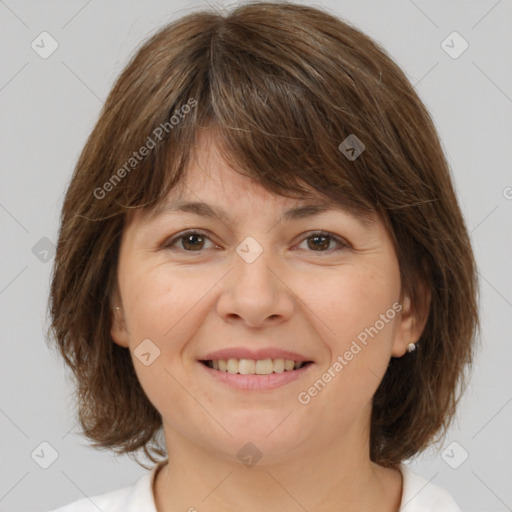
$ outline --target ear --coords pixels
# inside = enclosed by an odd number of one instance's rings
[[[426,325],[430,310],[431,294],[430,290],[425,286],[421,286],[420,299],[413,303],[408,295],[404,295],[401,301],[402,308],[399,315],[395,332],[395,337],[393,342],[392,353],[392,357],[401,357],[406,354],[407,346],[411,343],[416,343],[420,337]]]
[[[129,333],[126,327],[124,309],[120,299],[120,295],[117,286],[112,295],[111,302],[111,328],[110,332],[112,338],[115,343],[123,347],[129,347]]]

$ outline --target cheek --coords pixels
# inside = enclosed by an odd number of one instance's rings
[[[367,328],[374,325],[380,319],[380,315],[390,311],[386,324],[382,331],[389,332],[393,321],[393,304],[398,300],[400,293],[400,279],[397,269],[391,265],[381,268],[369,265],[357,267],[345,267],[335,276],[318,285],[314,294],[309,293],[308,304],[329,329],[321,332],[328,332],[335,345],[342,349]]]
[[[400,281],[398,267],[391,261],[389,265],[364,265],[342,269],[337,278],[325,283],[332,300],[324,300],[323,314],[320,315],[323,322],[329,326],[329,333],[324,340],[329,352],[329,358],[320,371],[330,373],[325,377],[332,380],[322,392],[326,401],[339,404],[348,413],[355,414],[369,403],[387,369],[391,355],[396,322],[398,318],[396,307],[400,294]],[[316,295],[318,310],[323,311],[320,307],[320,295]]]
[[[193,310],[191,303],[195,298],[195,294],[191,292],[192,287],[183,287],[184,280],[165,270],[163,266],[145,270],[140,266],[137,274],[133,271],[126,276],[124,300],[130,337],[130,350],[137,377],[146,395],[155,408],[166,417],[170,414],[170,407],[187,407],[186,395],[179,383],[184,382],[186,375],[181,369],[182,358],[181,353],[191,335],[189,319],[193,317]]]
[[[188,286],[183,286],[183,280],[167,271],[161,266],[146,271],[142,270],[130,273],[126,281],[126,292],[125,297],[127,320],[131,335],[137,337],[154,337],[159,343],[166,339],[173,328],[186,314],[190,307],[190,302],[193,298],[194,287],[191,282]]]
[[[190,342],[194,337],[204,320],[205,308],[213,307],[208,301],[212,285],[212,276],[207,276],[197,273],[186,272],[164,265],[158,265],[145,270],[140,264],[137,275],[134,271],[126,276],[125,285],[126,315],[130,337],[130,348],[138,376],[144,388],[151,388],[154,395],[164,389],[174,388],[170,372],[181,382],[192,364],[188,353]],[[136,357],[142,351],[143,341],[149,348],[149,352],[157,354],[151,366],[145,367]]]

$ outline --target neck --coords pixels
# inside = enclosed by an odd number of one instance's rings
[[[196,511],[221,512],[261,512],[275,512],[293,509],[311,512],[364,512],[368,511],[397,512],[400,508],[402,492],[402,476],[398,470],[381,467],[370,461],[367,449],[366,456],[362,456],[355,443],[339,443],[334,439],[323,452],[316,447],[300,447],[283,459],[263,464],[264,457],[252,467],[247,467],[239,461],[223,458],[219,453],[201,449],[175,434],[167,444],[171,459],[158,473],[154,487],[155,501],[158,512]]]

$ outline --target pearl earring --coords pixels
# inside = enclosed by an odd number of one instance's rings
[[[416,348],[416,347],[415,343],[411,343],[413,342],[409,343],[407,347],[407,351],[408,353],[413,352]]]

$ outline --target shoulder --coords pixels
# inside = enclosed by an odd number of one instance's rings
[[[133,485],[121,488],[102,494],[83,498],[47,512],[97,512],[100,510],[102,512],[157,512],[154,500],[152,489],[153,482],[156,471],[162,464],[158,464],[152,471],[145,474]]]
[[[83,498],[48,512],[98,512],[98,510],[105,512],[120,512],[129,502],[129,497],[132,492],[132,487],[125,487],[99,495]]]
[[[432,483],[421,476],[415,473],[404,463],[399,466],[403,476],[403,485],[402,500],[400,508],[400,512],[461,512],[461,510],[451,495],[444,489]]]

